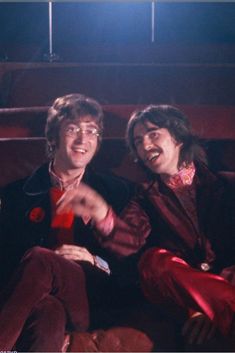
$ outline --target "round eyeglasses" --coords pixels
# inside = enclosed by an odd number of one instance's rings
[[[69,126],[65,128],[65,135],[70,137],[74,137],[75,138],[80,133],[86,136],[87,137],[92,138],[96,136],[99,136],[99,132],[98,129],[90,127],[84,128],[82,128],[78,126]]]

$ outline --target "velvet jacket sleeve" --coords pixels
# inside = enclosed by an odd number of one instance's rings
[[[97,237],[102,246],[119,257],[124,257],[132,255],[137,253],[142,248],[143,248],[149,235],[151,231],[151,227],[148,215],[147,215],[142,206],[144,202],[144,191],[139,189],[134,197],[130,201],[123,211],[118,216],[112,209],[112,220],[113,224],[111,232],[108,234],[106,234],[99,229],[97,232]]]

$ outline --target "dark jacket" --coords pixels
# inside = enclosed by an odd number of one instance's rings
[[[212,173],[203,164],[197,164],[194,181],[196,189],[196,202],[199,224],[199,231],[195,226],[174,194],[158,177],[154,180],[144,183],[141,189],[125,209],[122,214],[121,218],[117,217],[114,231],[110,242],[106,242],[105,246],[115,252],[116,247],[116,243],[122,243],[122,253],[130,255],[154,246],[167,249],[171,251],[186,261],[194,267],[200,268],[202,262],[210,263],[212,272],[220,272],[223,268],[235,264],[235,200],[234,183],[229,181],[224,177],[219,176]]]
[[[50,247],[49,235],[51,219],[51,214],[49,192],[51,185],[48,169],[48,163],[38,169],[28,178],[13,183],[9,185],[3,190],[1,198],[1,212],[0,225],[1,229],[0,242],[0,259],[1,267],[0,272],[3,283],[9,276],[18,263],[25,251],[34,246]],[[126,180],[112,175],[107,175],[96,173],[88,167],[83,178],[84,182],[99,192],[118,214],[127,203],[132,194],[133,189],[133,185]],[[80,217],[75,217],[74,224],[74,234],[75,244],[87,248],[92,254],[100,256],[110,263],[111,268],[115,273],[115,265],[117,268],[116,257],[122,257],[122,253],[114,255],[100,246],[99,235],[95,236],[94,230],[89,222],[86,226]],[[32,210],[40,210],[42,216],[38,218],[32,217]]]

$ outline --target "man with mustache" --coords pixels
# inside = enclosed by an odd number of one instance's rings
[[[147,179],[138,192],[119,218],[108,204],[102,203],[103,212],[110,212],[110,227],[105,246],[113,251],[115,242],[122,244],[123,252],[127,255],[136,253],[141,249],[141,256],[139,264],[139,270],[143,292],[150,302],[163,308],[171,320],[175,321],[188,344],[202,344],[214,337],[219,331],[224,337],[229,335],[233,322],[235,307],[235,253],[234,184],[223,176],[217,175],[210,171],[205,162],[205,155],[192,131],[187,117],[176,108],[166,105],[152,106],[132,114],[127,129],[127,141],[132,152],[139,163],[146,171]],[[72,208],[79,212],[80,202],[72,193],[61,200],[59,211]],[[89,207],[95,203],[95,197],[86,186],[81,185],[83,194]]]
[[[40,167],[29,177],[9,185],[3,192],[1,202],[0,270],[2,291],[0,298],[0,350],[9,351],[14,348],[23,351],[61,351],[65,332],[80,331],[86,330],[90,323],[94,329],[101,322],[104,326],[114,319],[108,308],[120,308],[128,296],[126,292],[127,288],[119,287],[117,278],[124,256],[121,249],[116,246],[116,257],[103,246],[110,226],[111,213],[105,204],[110,204],[116,213],[120,212],[132,194],[132,184],[121,178],[96,172],[88,165],[98,150],[103,132],[103,112],[100,105],[94,100],[79,94],[72,94],[57,98],[49,110],[46,126],[46,136],[50,162]],[[67,193],[72,191],[75,196],[79,193],[79,185],[83,182],[102,196],[96,197],[96,203],[87,211],[86,199],[81,196],[86,207],[85,212],[76,213],[71,209],[58,213],[58,200],[62,200]],[[99,234],[95,235],[95,229],[102,230]],[[129,301],[133,302],[132,296]]]

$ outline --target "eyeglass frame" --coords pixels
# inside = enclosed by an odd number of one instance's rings
[[[67,126],[64,130],[65,135],[69,137],[77,137],[78,133],[80,133],[81,132],[84,136],[92,138],[96,136],[97,137],[101,136],[100,135],[100,133],[98,129],[94,127],[82,128],[78,126],[74,127]],[[70,133],[69,131],[70,129]]]

